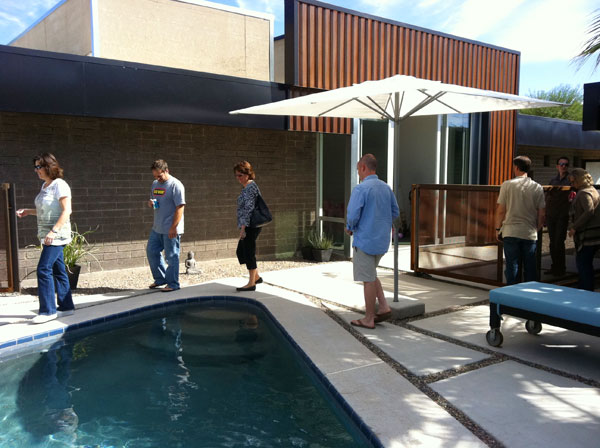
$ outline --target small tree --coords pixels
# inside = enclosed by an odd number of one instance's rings
[[[529,91],[527,96],[545,100],[570,104],[570,106],[566,107],[535,108],[531,109],[524,109],[519,112],[524,114],[578,121],[582,121],[583,101],[583,94],[581,88],[562,84],[548,91]]]
[[[576,64],[579,71],[587,61],[587,60],[595,54],[597,54],[595,65],[593,71],[595,71],[600,65],[600,9],[597,9],[595,12],[588,30],[589,39],[584,44],[581,52],[571,60]]]

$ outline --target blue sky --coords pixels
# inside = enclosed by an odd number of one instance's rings
[[[597,0],[354,0],[331,0],[325,2],[362,12],[491,44],[521,52],[521,68],[520,93],[526,95],[531,91],[548,90],[560,84],[580,86],[584,83],[600,81],[600,69],[593,72],[593,64],[589,63],[577,72],[569,60],[577,54],[586,38],[586,32],[595,9],[600,7]],[[60,0],[0,0],[0,44],[7,44],[55,5]],[[275,35],[283,34],[283,0],[222,0],[213,2],[271,14],[275,17]]]

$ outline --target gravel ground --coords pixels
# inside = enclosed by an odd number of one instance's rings
[[[80,295],[101,294],[126,290],[137,290],[146,289],[153,281],[149,267],[135,268],[88,273],[80,275],[77,289],[73,291],[75,296]],[[185,274],[186,268],[182,265],[180,271],[180,279],[181,287],[229,277],[247,277],[247,269],[238,263],[236,258],[205,261],[197,261],[196,268],[201,272],[197,274]],[[299,259],[288,259],[286,260],[270,260],[257,262],[260,276],[265,272],[308,266],[315,263]],[[37,285],[35,279],[28,279],[23,282],[22,294],[37,295]]]

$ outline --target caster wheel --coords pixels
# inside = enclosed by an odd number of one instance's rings
[[[492,329],[487,332],[486,337],[488,344],[494,347],[498,347],[502,345],[503,341],[503,337],[502,334],[499,329]]]
[[[528,333],[535,335],[539,334],[542,330],[542,326],[540,322],[529,320],[527,320],[525,324],[526,329]]]

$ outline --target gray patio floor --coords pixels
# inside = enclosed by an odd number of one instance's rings
[[[420,305],[426,314],[408,321],[378,324],[375,330],[355,329],[344,324],[359,316],[363,305],[362,286],[352,281],[351,262],[338,262],[282,271],[261,273],[266,283],[246,295],[263,303],[387,447],[418,446],[463,447],[493,445],[562,447],[566,446],[597,447],[600,430],[600,346],[596,338],[549,326],[536,336],[528,335],[519,319],[508,318],[503,322],[504,345],[500,348],[489,347],[484,340],[488,322],[487,306],[481,304],[488,296],[486,289],[416,277],[406,273],[400,274],[400,293],[403,304]],[[187,287],[170,294],[143,291],[77,298],[78,311],[72,316],[39,326],[27,325],[22,319],[33,315],[37,305],[33,297],[16,297],[13,304],[0,306],[0,344],[5,341],[91,319],[96,317],[178,298],[236,294],[233,287],[240,284],[240,279],[224,279],[219,281]],[[383,268],[380,272],[387,296],[391,298],[392,272]],[[323,309],[305,297],[323,298]],[[471,429],[483,434],[480,440]]]

